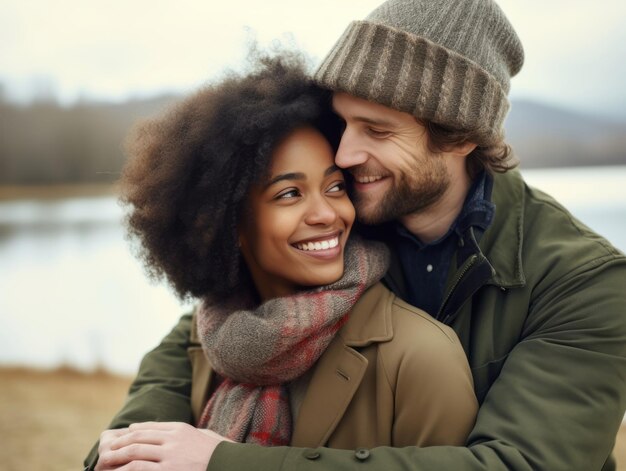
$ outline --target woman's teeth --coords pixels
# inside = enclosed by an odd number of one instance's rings
[[[300,250],[307,251],[314,251],[325,250],[336,247],[339,243],[339,239],[340,238],[336,237],[331,239],[322,241],[315,242],[301,243],[294,244],[296,248]]]

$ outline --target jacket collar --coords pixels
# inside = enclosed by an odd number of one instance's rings
[[[523,211],[525,200],[525,184],[518,170],[513,170],[503,174],[494,174],[494,184],[492,198],[496,208],[494,220],[490,226],[485,232],[479,244],[480,249],[486,256],[489,262],[496,271],[490,282],[504,288],[511,288],[524,286],[526,282],[522,261],[523,239]]]
[[[493,174],[493,181],[492,200],[495,205],[495,214],[491,224],[484,233],[478,245],[480,253],[475,255],[486,258],[494,273],[488,277],[487,283],[504,288],[512,288],[524,286],[526,282],[522,261],[523,239],[523,229],[526,186],[518,170],[511,170],[504,174]],[[406,298],[406,286],[399,261],[395,260],[390,264],[390,268],[383,281],[399,298]],[[380,231],[367,233],[372,237],[385,240],[384,234]],[[397,258],[397,254],[392,249],[392,256]],[[360,229],[366,232],[368,228]]]
[[[346,346],[353,347],[363,347],[375,342],[383,342],[391,340],[393,336],[392,320],[391,318],[394,295],[386,288],[380,282],[371,287],[365,292],[351,311],[347,322],[337,334],[343,341]]]
[[[391,312],[394,295],[378,282],[366,291],[350,313],[348,322],[342,327],[316,365],[294,426],[291,445],[303,447],[319,447],[325,445],[344,415],[352,399],[363,379],[369,361],[353,347],[361,347],[376,342],[384,342],[394,337],[391,321]]]

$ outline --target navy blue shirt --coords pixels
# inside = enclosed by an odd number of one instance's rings
[[[442,303],[451,261],[465,231],[473,226],[475,237],[479,240],[482,235],[492,222],[495,211],[495,206],[491,201],[491,192],[493,184],[493,178],[486,172],[482,172],[474,181],[469,191],[461,211],[444,236],[430,243],[424,243],[419,238],[412,234],[399,222],[394,223],[394,235],[388,240],[397,254],[406,285],[407,292],[404,300],[436,317]]]

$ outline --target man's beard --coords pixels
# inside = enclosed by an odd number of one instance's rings
[[[444,165],[437,165],[427,173],[416,171],[411,178],[405,173],[401,174],[401,178],[382,197],[378,202],[368,201],[368,197],[359,194],[351,187],[350,195],[356,210],[357,219],[364,224],[373,225],[385,223],[413,213],[418,213],[429,207],[443,196],[450,184],[450,180]]]

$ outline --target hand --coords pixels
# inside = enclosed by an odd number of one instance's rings
[[[99,441],[98,452],[99,456],[105,454],[111,450],[111,444],[115,439],[128,433],[128,428],[123,428],[121,429],[116,429],[106,430],[101,433]],[[95,466],[94,471],[105,471],[116,468],[105,468],[100,459]]]
[[[129,425],[128,429],[123,429],[103,432],[103,436],[106,440],[95,471],[117,470],[124,471],[155,471],[170,470],[205,471],[217,445],[223,441],[231,441],[210,430],[198,429],[188,424],[175,422],[146,422]]]

